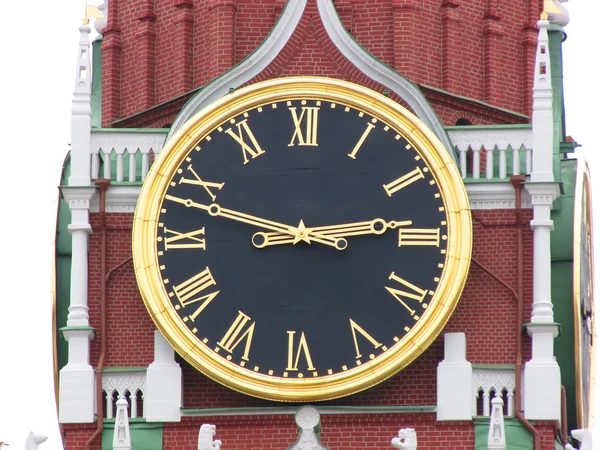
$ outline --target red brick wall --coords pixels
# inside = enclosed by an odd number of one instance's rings
[[[266,37],[274,25],[283,5],[281,0],[138,0],[127,2],[115,0],[110,6],[108,26],[104,34],[103,53],[103,126],[142,126],[162,126],[171,123],[177,112],[163,105],[206,84],[252,53]],[[367,51],[416,83],[448,91],[451,95],[467,97],[522,114],[529,114],[535,37],[533,29],[542,1],[514,2],[498,11],[485,1],[470,2],[429,0],[346,1],[338,3],[345,24],[355,38]],[[260,79],[292,75],[321,75],[349,79],[365,84],[370,84],[356,75],[349,75],[350,64],[332,47],[318,15],[315,0],[310,0],[294,40],[283,50],[276,68],[267,69]],[[475,124],[504,123],[521,123],[524,119],[517,116],[493,117],[480,111],[471,111],[472,105],[454,99],[458,107],[473,114]],[[453,125],[451,110],[434,103],[434,107],[446,125]],[[140,114],[157,105],[165,109],[157,116],[157,110]]]
[[[107,254],[108,286],[108,338],[106,367],[145,366],[153,361],[153,331],[155,327],[146,310],[138,291],[131,261],[131,214],[107,214]],[[478,264],[473,262],[462,298],[444,331],[467,333],[467,359],[476,364],[514,364],[516,352],[516,301],[512,292],[485,272]],[[376,387],[351,397],[327,403],[338,405],[395,405],[412,406],[436,404],[436,366],[443,358],[443,337],[441,336],[416,361],[396,376]],[[516,235],[513,210],[493,210],[489,211],[473,211],[473,259],[517,291]],[[184,408],[199,408],[261,406],[269,403],[231,391],[208,379],[181,360],[184,376]],[[100,286],[100,239],[97,214],[92,214],[91,221],[94,232],[90,238],[89,295],[90,325],[100,331],[99,310]],[[524,230],[524,290],[525,304],[523,322],[528,323],[531,313],[532,289],[532,232],[527,226]],[[92,340],[91,362],[96,365],[99,353],[99,339]],[[525,354],[529,353],[530,338],[524,335]],[[524,216],[526,224],[531,218],[531,210],[526,210]]]

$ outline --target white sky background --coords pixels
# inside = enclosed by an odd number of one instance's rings
[[[26,437],[31,430],[49,436],[49,440],[40,446],[40,450],[62,450],[58,427],[54,396],[51,327],[51,246],[54,232],[60,170],[70,142],[70,114],[80,23],[84,13],[85,0],[41,1],[12,0],[2,2],[3,13],[0,17],[0,116],[3,124],[0,163],[3,172],[0,176],[0,316],[0,440],[11,443],[7,450],[24,450]],[[596,29],[600,10],[598,0],[572,0],[566,5],[572,20],[566,28],[568,38],[563,47],[567,132],[580,144],[590,160],[595,191],[600,188],[600,150],[599,123],[600,45]],[[600,244],[600,191],[595,193],[596,241]],[[600,417],[600,407],[596,406],[596,417]],[[600,255],[595,261],[600,266]]]

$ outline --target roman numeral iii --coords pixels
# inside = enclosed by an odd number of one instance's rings
[[[237,127],[237,133],[231,128],[225,130],[225,133],[230,135],[241,147],[245,165],[249,162],[248,156],[253,159],[265,153],[265,152],[260,146],[249,126],[246,119],[234,125]],[[247,137],[249,139],[249,143],[245,141]]]
[[[300,115],[298,117],[297,108],[295,107],[290,107],[289,109],[292,115],[294,126],[294,133],[288,146],[294,146],[296,145],[295,141],[297,140],[297,145],[302,146],[318,146],[317,137],[319,107],[302,107]]]
[[[176,309],[198,303],[200,303],[193,313],[188,316],[193,322],[197,317],[210,303],[218,295],[220,291],[216,291],[209,293],[203,293],[211,286],[217,285],[208,267],[206,269],[173,288],[174,293],[181,305],[176,305]]]
[[[294,338],[296,331],[287,331],[288,335],[288,362],[286,370],[291,371],[298,371],[298,365],[301,355],[304,355],[307,365],[307,370],[316,370],[313,364],[304,332],[301,333],[297,348],[295,346]]]
[[[440,241],[440,228],[428,229],[422,229],[400,228],[399,231],[399,236],[398,247],[407,246],[432,246],[439,247]]]
[[[408,299],[415,300],[421,304],[428,291],[418,287],[399,277],[393,272],[389,275],[389,280],[392,280],[401,285],[401,289],[398,289],[398,286],[392,287],[385,286],[385,289],[402,305],[408,310],[411,316],[415,317],[415,309],[411,308],[407,303]]]
[[[256,322],[249,324],[251,318],[239,310],[238,315],[221,340],[217,344],[222,348],[229,353],[232,353],[241,341],[245,339],[246,341],[242,357],[245,361],[249,361],[249,354],[251,346]]]

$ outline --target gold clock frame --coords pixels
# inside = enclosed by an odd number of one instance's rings
[[[195,368],[210,378],[237,391],[257,397],[277,401],[322,401],[349,395],[377,385],[407,366],[426,350],[437,337],[453,313],[465,284],[470,264],[472,240],[470,209],[465,189],[456,165],[437,137],[412,113],[388,98],[372,90],[346,81],[316,77],[290,77],[265,81],[241,89],[218,100],[195,115],[170,138],[154,163],[143,186],[135,213],[133,229],[133,261],[138,285],[147,309],[155,324],[175,350]],[[377,358],[344,372],[312,378],[286,378],[270,376],[254,372],[226,360],[201,343],[187,327],[173,309],[163,283],[157,259],[157,228],[161,205],[170,181],[183,160],[200,140],[227,119],[260,105],[295,99],[316,99],[353,107],[381,120],[402,135],[421,155],[439,186],[446,210],[448,238],[446,260],[438,287],[426,311],[412,329],[398,342]]]

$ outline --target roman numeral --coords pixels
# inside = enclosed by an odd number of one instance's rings
[[[216,200],[216,196],[211,190],[211,188],[220,190],[224,185],[226,183],[209,182],[203,181],[193,168],[191,164],[187,169],[191,172],[195,179],[191,179],[182,177],[179,182],[181,184],[190,184],[195,185],[202,186],[210,196],[214,202],[215,198]]]
[[[163,228],[165,234],[164,241],[164,247],[165,251],[172,249],[191,249],[198,248],[206,251],[205,238],[197,236],[204,236],[206,227],[185,233],[181,233],[174,230],[170,230],[166,227]]]
[[[294,146],[296,138],[299,146],[318,146],[317,139],[318,119],[319,107],[303,107],[299,117],[295,107],[289,107],[294,124],[295,130],[291,140],[288,146]]]
[[[397,179],[388,184],[383,186],[387,194],[391,197],[391,195],[402,189],[407,186],[416,181],[425,178],[420,168],[418,166],[416,169]]]
[[[399,228],[399,238],[398,247],[407,246],[434,246],[439,247],[440,241],[440,228],[430,229],[421,229]]]
[[[355,322],[351,319],[349,319],[355,347],[356,355],[356,360],[362,357],[361,353],[359,349],[357,337],[357,332],[359,333],[371,343],[376,350],[383,345],[375,339],[361,327]]]
[[[261,148],[249,126],[246,119],[234,125],[237,127],[237,134],[230,128],[224,131],[228,134],[241,146],[245,165],[249,162],[248,155],[253,159],[265,153],[265,151]],[[245,135],[249,140],[251,145],[245,141]]]
[[[307,363],[307,370],[316,370],[313,365],[312,360],[304,332],[302,332],[299,340],[297,349],[295,352],[294,338],[296,331],[287,331],[288,335],[288,362],[286,370],[293,371],[298,371],[298,365],[300,357],[303,353],[305,359]]]
[[[367,137],[371,131],[376,126],[371,123],[368,123],[366,128],[361,137],[350,154],[347,155],[351,158],[355,160],[357,154]]]
[[[193,313],[188,316],[193,322],[198,316],[210,303],[218,295],[220,291],[216,291],[205,294],[202,292],[211,286],[217,285],[208,267],[206,269],[173,288],[174,293],[181,305],[176,305],[176,309],[184,308],[195,303],[200,303]]]
[[[385,286],[385,289],[401,304],[408,310],[411,316],[415,317],[415,310],[409,307],[405,300],[410,299],[415,300],[421,303],[427,293],[427,290],[422,289],[397,276],[392,272],[388,278],[398,283],[409,290],[401,290]]]
[[[232,353],[241,341],[245,339],[246,341],[242,357],[245,361],[249,361],[249,355],[255,327],[255,321],[248,325],[251,318],[239,310],[238,315],[221,340],[217,344],[229,353]]]

